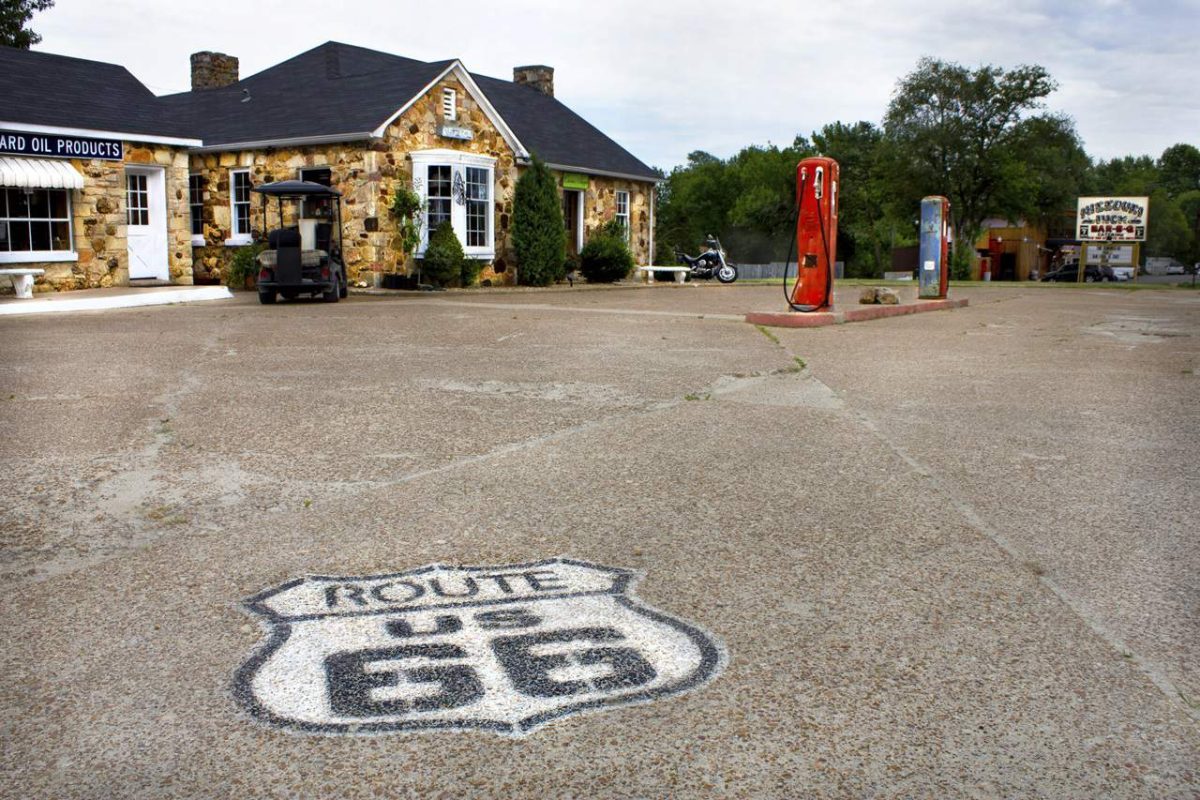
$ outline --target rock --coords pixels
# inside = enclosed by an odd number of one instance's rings
[[[901,302],[898,293],[893,289],[885,287],[867,287],[862,289],[859,300],[860,304],[876,304],[897,305]]]

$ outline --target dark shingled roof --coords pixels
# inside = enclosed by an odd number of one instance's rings
[[[590,169],[644,177],[652,181],[659,177],[645,164],[559,101],[530,87],[494,78],[472,74],[473,78],[500,115],[527,149],[549,163],[580,168],[583,172]]]
[[[426,63],[350,46],[329,42],[224,88],[183,93],[160,98],[175,114],[189,118],[191,127],[208,147],[238,143],[309,137],[325,137],[372,132],[449,66],[453,61]]]
[[[0,46],[0,121],[182,138],[200,138],[188,129],[187,121],[175,116],[159,102],[155,95],[123,67],[112,64]]]
[[[455,61],[424,62],[335,42],[328,42],[227,87],[156,97],[121,66],[0,47],[0,119],[16,122],[200,138],[206,147],[286,139],[339,137],[373,132]],[[657,177],[649,167],[560,102],[528,86],[472,74],[476,84],[526,149],[548,162],[587,171],[618,173],[652,180]]]

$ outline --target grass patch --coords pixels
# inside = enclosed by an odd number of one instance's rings
[[[711,393],[706,393],[702,395],[693,393],[689,393],[684,396],[685,401],[696,401],[711,400]]]
[[[777,346],[782,346],[782,345],[778,337],[766,327],[762,325],[756,325],[755,327],[766,337]]]

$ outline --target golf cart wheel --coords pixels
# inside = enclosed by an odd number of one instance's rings
[[[258,294],[260,304],[274,304],[276,301],[276,293],[273,291],[259,291]]]
[[[728,284],[735,282],[738,276],[738,272],[736,266],[731,264],[726,264],[717,269],[716,276],[721,283]]]
[[[340,298],[340,288],[336,278],[332,286],[329,290],[322,292],[322,301],[330,303],[336,303]]]
[[[343,278],[339,285],[339,296],[344,299],[348,297],[348,282],[343,275]]]
[[[1088,275],[1084,279],[1086,283],[1092,283],[1096,282],[1096,281],[1095,277]]]

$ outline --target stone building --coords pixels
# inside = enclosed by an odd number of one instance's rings
[[[122,285],[141,280],[191,284],[193,279],[190,219],[186,201],[190,149],[203,143],[187,133],[184,121],[163,116],[159,100],[124,68],[110,64],[0,47],[0,267],[31,266],[45,269],[34,289],[64,289]]]
[[[559,177],[570,250],[576,253],[596,227],[617,216],[626,223],[635,260],[648,264],[652,248],[655,172],[554,98],[553,69],[543,66],[516,67],[513,82],[471,74],[459,60],[427,63],[331,41],[240,81],[236,58],[217,53],[193,54],[191,92],[156,98],[121,67],[0,47],[0,93],[8,90],[11,63],[25,72],[50,72],[56,87],[70,87],[64,74],[88,69],[105,74],[43,98],[28,90],[19,111],[0,110],[0,161],[22,162],[24,172],[50,154],[5,149],[3,136],[49,130],[78,136],[119,138],[123,149],[118,160],[77,158],[64,161],[78,177],[66,191],[72,219],[69,245],[49,259],[42,250],[20,251],[17,239],[0,240],[0,260],[46,266],[45,287],[66,288],[128,282],[142,277],[139,229],[166,227],[168,272],[152,276],[180,283],[218,281],[235,250],[260,238],[277,220],[266,220],[251,186],[295,177],[331,185],[342,193],[343,254],[351,280],[367,280],[372,271],[406,271],[389,208],[396,186],[411,186],[425,201],[420,258],[430,226],[449,219],[468,255],[485,263],[482,277],[496,283],[514,283],[517,270],[510,237],[513,193],[518,176],[536,152]],[[297,223],[305,239],[317,244],[332,218],[328,206],[304,205]],[[139,138],[115,121],[144,118],[147,136]],[[94,108],[95,119],[81,118],[79,107]],[[10,173],[0,166],[0,183],[7,187]],[[6,217],[0,207],[0,226],[20,217]]]

